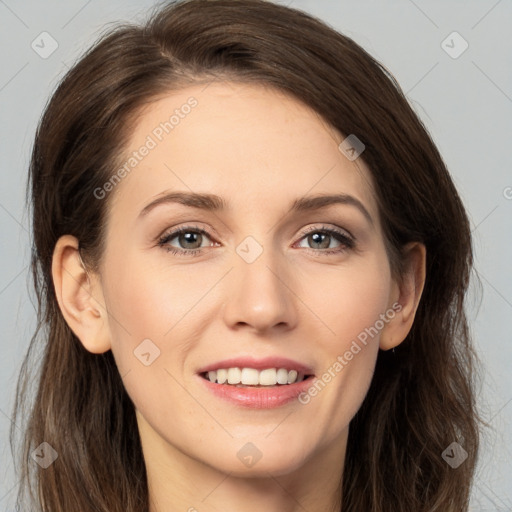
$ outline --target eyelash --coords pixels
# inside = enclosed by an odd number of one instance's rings
[[[185,226],[163,235],[158,240],[158,246],[175,255],[188,257],[199,256],[205,248],[188,249],[181,249],[167,245],[175,237],[185,233],[198,233],[211,238],[210,234],[200,227]],[[355,238],[349,236],[343,232],[336,229],[323,226],[319,228],[314,227],[309,229],[301,236],[300,240],[308,236],[309,234],[317,232],[331,236],[341,243],[340,247],[326,250],[320,249],[306,248],[307,251],[312,251],[316,254],[320,253],[323,255],[339,254],[347,250],[355,248]]]

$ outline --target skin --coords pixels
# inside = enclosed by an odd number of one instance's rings
[[[340,487],[350,421],[358,410],[369,387],[379,349],[388,350],[403,342],[412,325],[425,280],[425,247],[419,243],[408,245],[407,272],[401,284],[393,281],[369,171],[360,157],[352,162],[337,148],[344,137],[303,104],[270,88],[230,82],[189,87],[153,102],[138,118],[127,146],[127,155],[141,146],[157,125],[193,96],[199,103],[110,193],[106,253],[99,273],[86,272],[77,253],[77,239],[67,234],[56,243],[53,262],[53,276],[59,304],[67,322],[87,350],[96,354],[112,350],[127,391],[135,405],[148,475],[152,511],[325,511],[339,509]],[[284,356],[310,365],[319,378],[366,328],[370,327],[397,302],[402,308],[307,405],[296,401],[272,410],[248,410],[214,397],[197,378],[196,371],[208,363],[237,356]],[[166,191],[216,193],[230,203],[227,211],[208,212],[175,203],[160,205],[139,219],[142,208]],[[373,224],[354,206],[340,203],[314,212],[288,213],[291,202],[302,195],[345,193],[357,198],[370,213]],[[203,244],[200,256],[175,255],[158,245],[158,237],[182,226],[204,228],[210,235],[187,242],[177,236],[166,244],[186,251]],[[348,248],[331,236],[323,245],[304,231],[314,227],[321,234],[324,227],[337,228],[356,237],[355,248]],[[246,263],[235,250],[248,235],[254,238],[264,251],[253,263]],[[147,338],[160,349],[160,355],[147,367],[134,356],[134,349]],[[263,455],[251,468],[242,463],[236,453],[250,441]],[[341,249],[339,253],[325,254],[326,249]]]

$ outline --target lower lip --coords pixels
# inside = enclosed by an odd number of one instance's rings
[[[234,404],[243,407],[257,409],[267,409],[276,408],[284,405],[296,400],[299,395],[307,390],[311,385],[314,377],[310,377],[298,383],[277,386],[259,387],[238,387],[231,385],[213,383],[199,375],[198,377],[204,384],[214,395]]]

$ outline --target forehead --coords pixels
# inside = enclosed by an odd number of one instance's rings
[[[376,219],[377,214],[369,170],[360,157],[352,162],[337,148],[344,137],[309,107],[278,90],[256,84],[242,84],[231,82],[196,85],[170,93],[154,101],[140,112],[131,129],[131,135],[122,159],[123,177],[115,188],[112,204],[123,210],[122,215],[131,215],[131,210],[140,210],[148,200],[165,191],[174,190],[202,193],[214,193],[226,199],[229,209],[266,209],[288,205],[298,197],[310,194],[343,193],[352,195],[361,201]]]

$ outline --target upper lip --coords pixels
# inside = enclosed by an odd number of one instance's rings
[[[258,370],[262,370],[272,368],[284,368],[288,370],[295,370],[299,373],[301,372],[307,375],[313,374],[311,367],[308,366],[294,360],[287,358],[274,356],[276,357],[268,357],[260,359],[256,359],[251,357],[241,357],[226,359],[209,364],[199,369],[198,373],[238,367],[239,368],[253,368]]]

